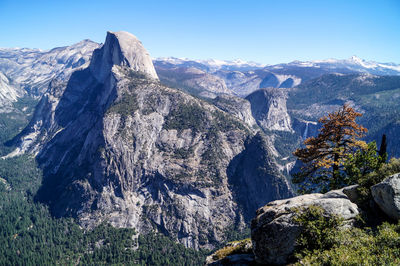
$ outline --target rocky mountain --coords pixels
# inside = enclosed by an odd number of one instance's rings
[[[94,51],[90,65],[73,72],[69,79],[54,79],[39,104],[31,122],[13,141],[18,147],[10,156],[27,152],[34,153],[44,173],[43,183],[37,195],[37,199],[48,204],[54,216],[75,216],[82,226],[90,228],[105,220],[117,227],[134,227],[139,233],[156,230],[178,239],[188,247],[210,247],[223,240],[229,228],[241,229],[252,216],[255,210],[269,201],[293,195],[289,182],[279,171],[267,138],[258,128],[250,115],[250,105],[246,100],[238,99],[229,104],[222,98],[216,98],[216,106],[177,90],[160,84],[149,55],[138,39],[127,32],[108,32],[104,45]]]
[[[140,232],[147,232],[154,229],[178,239],[188,247],[211,247],[224,239],[227,228],[241,228],[252,217],[255,210],[270,201],[292,195],[291,186],[285,177],[296,164],[291,152],[306,138],[318,133],[317,119],[347,102],[365,114],[360,122],[370,130],[366,140],[379,140],[383,133],[389,137],[389,156],[400,156],[400,149],[396,137],[400,132],[400,110],[397,103],[400,87],[400,77],[385,74],[397,74],[398,65],[367,62],[359,59],[298,62],[269,66],[240,62],[199,61],[175,59],[158,59],[153,61],[139,40],[131,34],[123,32],[109,33],[103,46],[87,40],[72,46],[43,51],[30,49],[0,49],[0,101],[3,110],[7,110],[11,103],[26,94],[36,96],[43,95],[28,126],[11,143],[17,147],[8,157],[29,153],[35,155],[46,177],[36,198],[50,205],[53,215],[76,217],[82,226],[90,228],[105,220],[118,227],[134,227]],[[205,101],[181,91],[183,90],[202,98],[212,98]]]
[[[180,88],[190,93],[201,97],[208,98],[214,98],[218,95],[225,94],[232,94],[232,91],[228,89],[226,85],[224,80],[214,75],[208,73],[198,68],[193,67],[185,68],[181,67],[173,68],[167,69],[169,68],[157,67],[157,73],[159,76],[162,83],[166,85],[171,87]]]
[[[258,69],[263,68],[265,65],[259,63],[253,62],[244,61],[240,59],[237,59],[232,61],[212,59],[204,60],[193,60],[185,58],[166,57],[162,58],[157,58],[153,60],[155,67],[170,68],[180,67],[187,68],[194,67],[210,73],[214,72],[218,70],[237,71],[246,71]]]
[[[308,69],[312,68],[316,69],[320,69],[321,73],[324,71],[330,73],[340,73],[344,74],[349,73],[365,73],[375,75],[400,75],[400,65],[392,63],[382,63],[371,61],[367,61],[360,58],[356,56],[351,57],[343,60],[333,59],[322,60],[308,61],[294,61],[290,63],[286,64],[280,64],[272,66],[267,66],[266,68],[272,71],[275,70],[283,70],[285,69],[293,71],[296,69],[299,70],[302,68]]]
[[[35,96],[41,96],[46,90],[51,80],[56,77],[67,79],[72,72],[77,68],[83,66],[88,63],[94,49],[98,48],[100,45],[89,40],[84,40],[76,44],[70,46],[54,48],[48,51],[43,51],[38,49],[18,48],[0,48],[0,71],[13,81],[12,82],[15,88],[24,90],[29,94]]]
[[[300,72],[297,76],[301,76],[305,73],[300,69],[306,69],[310,76],[327,73],[366,73],[376,75],[400,75],[400,65],[393,63],[383,63],[365,60],[356,56],[353,56],[347,59],[333,59],[306,61],[295,61],[288,63],[284,63],[271,65],[267,65],[254,62],[249,62],[238,59],[233,61],[228,61],[212,59],[206,60],[193,60],[185,58],[176,58],[172,57],[160,58],[155,59],[154,62],[156,68],[161,67],[167,68],[182,67],[186,68],[191,67],[202,69],[204,71],[211,73],[218,71],[234,71],[245,72],[265,69],[280,74],[297,71]],[[309,70],[314,69],[314,74],[313,72]]]
[[[241,97],[245,97],[258,89],[271,87],[276,88],[288,88],[295,87],[306,81],[314,79],[326,74],[338,73],[341,74],[349,74],[362,73],[376,75],[400,75],[400,65],[392,63],[381,63],[366,61],[355,56],[344,60],[333,59],[312,61],[306,62],[296,61],[284,64],[266,65],[241,61],[231,62],[212,60],[207,61],[171,58],[160,58],[155,60],[155,65],[162,81],[165,76],[172,76],[179,77],[187,68],[196,69],[209,74],[208,77],[215,76],[223,80],[230,93]],[[179,87],[185,87],[185,84],[181,84],[177,77],[174,86]],[[197,90],[208,90],[206,81],[204,87],[197,87]],[[186,77],[185,82],[187,83],[190,77]],[[217,94],[222,92],[216,91]]]
[[[6,76],[1,72],[0,73],[0,113],[9,112],[12,110],[12,102],[14,102],[25,94],[25,91],[19,88],[14,86],[8,77]]]
[[[215,106],[224,111],[231,114],[246,123],[250,127],[257,130],[257,124],[252,114],[251,107],[251,103],[245,99],[238,97],[224,94],[217,97],[211,101]]]
[[[214,98],[218,95],[225,94],[229,94],[236,95],[240,97],[244,97],[253,92],[261,88],[271,87],[280,88],[287,88],[295,86],[301,83],[301,79],[294,75],[286,74],[276,74],[268,70],[262,68],[258,65],[254,65],[254,67],[234,68],[221,67],[221,68],[211,67],[207,64],[202,64],[201,61],[185,61],[183,62],[172,60],[163,61],[158,59],[155,64],[156,69],[161,81],[166,84],[178,88],[180,88],[192,94],[208,98]]]
[[[281,89],[271,88],[265,89],[258,90],[254,92],[245,98],[251,103],[251,109],[253,117],[255,118],[259,126],[266,131],[271,130],[292,132],[292,123],[286,107],[287,92]]]

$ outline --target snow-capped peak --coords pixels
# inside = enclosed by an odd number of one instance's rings
[[[202,60],[204,59],[192,59],[184,58],[166,57],[154,58],[153,61],[169,63],[175,65],[182,65],[190,63],[195,63],[202,64],[208,67],[213,71],[222,69],[239,68],[262,68],[266,66],[266,65],[250,61],[245,61],[241,59],[228,60],[210,59]]]
[[[360,58],[355,55],[354,55],[352,56],[351,56],[349,60],[357,63],[361,63],[365,61],[364,60]]]
[[[287,65],[301,67],[311,67],[331,70],[338,69],[346,69],[349,71],[368,73],[379,75],[400,75],[400,65],[392,63],[380,63],[372,61],[367,61],[354,55],[347,59],[334,59],[332,58],[323,60],[303,61],[295,61],[288,63]],[[281,67],[285,66],[286,64],[281,64],[276,67]]]

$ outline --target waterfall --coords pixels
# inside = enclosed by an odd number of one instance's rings
[[[305,130],[303,134],[303,139],[304,141],[307,137],[308,131],[309,122],[306,122],[306,126]]]

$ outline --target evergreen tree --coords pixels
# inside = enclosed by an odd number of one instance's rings
[[[384,161],[382,162],[386,162],[388,156],[387,153],[387,139],[385,134],[382,135],[381,145],[379,150],[379,154],[380,158]]]
[[[315,184],[319,184],[323,191],[326,190],[339,188],[347,183],[343,174],[344,166],[349,154],[352,154],[361,149],[367,149],[367,144],[363,141],[359,140],[368,130],[362,126],[357,124],[355,120],[362,115],[349,106],[345,104],[337,111],[329,114],[319,119],[319,122],[323,125],[317,137],[310,137],[304,141],[305,148],[299,148],[293,154],[304,163],[300,173],[297,173],[294,177],[293,182],[302,184],[302,188],[307,188],[312,190]]]

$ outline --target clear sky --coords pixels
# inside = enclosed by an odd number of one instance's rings
[[[24,47],[45,49],[73,44],[85,39],[103,43],[107,30],[116,31],[122,30],[131,32],[139,38],[153,57],[165,57],[169,56],[202,59],[212,58],[229,60],[237,58],[269,64],[299,60],[312,60],[332,58],[343,59],[355,55],[367,60],[400,63],[400,0],[336,0],[274,0],[197,0],[193,1],[155,0],[126,1],[118,0],[71,0],[67,1],[55,0],[51,1],[31,0],[0,0],[0,47]]]

